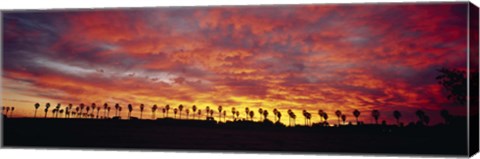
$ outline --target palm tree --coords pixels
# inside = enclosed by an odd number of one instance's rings
[[[88,116],[90,108],[88,105],[86,108],[87,119],[88,117]]]
[[[189,109],[187,109],[185,110],[186,114],[186,119],[190,118],[189,117],[189,111],[190,113]]]
[[[140,110],[141,112],[140,119],[142,119],[144,107],[144,104],[140,104]]]
[[[108,112],[106,112],[108,108],[108,103],[104,103],[103,107],[104,109],[104,117],[108,116],[107,115],[106,113]]]
[[[198,118],[202,118],[201,117],[202,112],[200,108],[198,111]]]
[[[34,114],[34,118],[36,118],[36,114],[38,109],[40,106],[40,105],[41,104],[37,103],[34,105],[35,109]]]
[[[83,110],[85,106],[82,102],[80,105],[80,114],[84,113],[83,112]],[[80,115],[80,117],[81,117],[81,116]]]
[[[248,107],[245,108],[245,112],[246,116],[245,114],[246,120],[248,120],[249,112],[250,112]]]
[[[346,119],[346,115],[341,115],[341,119],[342,119],[344,125],[345,125]]]
[[[209,111],[210,115],[210,117],[214,118],[213,117],[214,111],[213,109],[210,109],[210,113]]]
[[[253,119],[254,115],[254,112],[252,111],[249,112],[250,119]]]
[[[398,110],[395,110],[393,113],[394,116],[397,121],[397,123],[400,127],[400,123],[399,119],[400,119],[402,115],[401,114]]]
[[[94,112],[96,109],[96,104],[94,103],[93,102],[91,106],[92,108],[92,114],[94,114]]]
[[[277,121],[277,115],[278,111],[275,107],[273,111],[274,116],[274,120]]]
[[[218,106],[219,116],[219,121],[221,118],[222,109],[223,109],[221,105]]]
[[[70,115],[73,110],[72,107],[73,109],[73,104],[71,103],[69,103],[67,107],[68,109],[68,118],[70,118]]]
[[[114,107],[115,109],[115,116],[118,116],[118,111],[120,107],[120,106],[117,102]]]
[[[119,106],[118,111],[118,117],[121,118],[121,115],[122,107]]]
[[[268,114],[269,114],[267,110],[265,110],[263,111],[264,121],[267,120]]]
[[[76,115],[77,119],[80,114],[79,110],[80,110],[78,106],[75,108],[75,114],[76,112],[77,116]]]
[[[165,106],[166,116],[168,119],[168,115],[170,107],[168,104]]]
[[[133,111],[133,107],[132,104],[128,104],[128,106],[127,107],[129,112],[128,113],[128,117],[130,120],[131,116],[131,112]]]
[[[231,110],[232,116],[232,118],[235,122],[236,118],[235,117],[236,111],[235,107],[232,107]]]
[[[99,118],[99,112],[101,109],[100,105],[98,108],[97,106],[97,111],[96,118]]]
[[[166,109],[164,108],[162,108],[162,114],[165,119],[166,115],[165,117]]]
[[[192,107],[193,115],[193,119],[195,119],[195,114],[197,109],[196,105],[193,105]]]
[[[46,103],[46,104],[45,108],[46,106],[45,111],[45,119],[47,117],[49,106],[50,108],[50,103]]]
[[[176,118],[176,114],[178,113],[178,109],[176,108],[174,108],[174,118]]]
[[[238,119],[240,114],[238,110],[237,110],[235,114],[237,119]]]
[[[181,117],[182,111],[184,107],[181,103],[178,107],[179,115],[179,119],[181,119]]]
[[[207,119],[208,118],[210,113],[210,107],[208,106],[206,106],[205,110],[206,108],[206,113],[205,111],[206,114]]]
[[[319,111],[318,109],[318,114],[320,118],[320,121],[321,123],[323,118],[324,112],[321,108]]]
[[[15,109],[16,108],[12,106],[11,109],[10,113],[10,117],[13,117],[13,113]]]
[[[109,118],[109,114],[111,109],[111,107],[107,107],[107,118]]]
[[[428,126],[430,120],[429,116],[425,115],[424,118],[424,123]]]
[[[226,121],[225,116],[226,118],[227,111],[225,109],[223,112],[223,117],[224,121]]]
[[[440,111],[440,113],[441,117],[444,119],[445,124],[450,124],[450,122],[451,116],[447,110],[444,109]]]
[[[282,115],[280,111],[278,111],[276,115],[277,117],[277,122],[280,122]]]
[[[64,109],[60,109],[59,111],[60,115],[61,118],[61,116],[64,112]]]
[[[371,114],[374,119],[375,119],[375,122],[378,126],[378,121],[380,114],[381,113],[377,110],[373,110]]]
[[[359,110],[355,109],[353,112],[354,117],[355,115],[356,120],[356,124],[359,125],[358,118],[360,116],[361,112]]]
[[[327,113],[326,112],[323,114],[324,122],[327,123],[328,118],[329,118]]]
[[[335,111],[335,115],[337,116],[338,120],[338,125],[340,125],[340,120],[342,113],[340,110],[336,110],[338,111]]]
[[[57,118],[58,116],[58,114],[61,107],[61,105],[62,104],[58,103],[55,109],[57,109],[56,114],[54,114]]]
[[[292,119],[293,119],[292,115],[293,113],[291,109],[287,109],[289,110],[287,111],[289,116],[289,126],[293,125],[292,124]]]
[[[422,123],[424,123],[424,119],[426,115],[424,111],[420,110],[418,110],[416,111],[416,115],[419,119],[419,122]]]
[[[307,120],[307,113],[308,113],[305,109],[304,111],[303,109],[302,114],[304,117],[304,124],[307,125],[308,125],[308,120],[307,122],[308,118]]]
[[[259,120],[260,121],[261,121],[261,117],[263,113],[263,109],[261,108],[259,108],[258,111],[259,115],[260,113]]]
[[[155,119],[156,113],[157,108],[158,108],[156,104],[154,104],[151,109],[152,111],[152,119]]]

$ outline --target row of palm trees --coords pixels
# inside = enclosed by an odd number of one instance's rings
[[[3,106],[2,107],[2,115],[4,115],[8,117],[8,116],[13,116],[13,113],[15,109],[15,107],[11,106],[13,107]],[[9,114],[10,112],[10,115]]]
[[[205,107],[204,112],[194,104],[191,109],[181,104],[174,108],[169,105],[165,105],[164,107],[160,107],[155,104],[151,108],[151,118],[156,120],[157,112],[159,110],[162,114],[163,118],[168,118],[170,110],[173,109],[174,117],[180,119],[182,119],[183,111],[186,115],[185,119],[200,119],[203,112],[205,115],[206,119],[213,119],[213,114],[218,113],[218,122],[226,121],[227,112],[222,106],[218,106],[216,111],[208,106]],[[79,118],[110,118],[111,107],[106,102],[103,106],[103,117],[100,113],[102,107],[98,106],[93,102],[89,107],[82,103],[77,106],[74,109],[72,104],[67,104],[69,105],[63,108],[59,103],[52,111],[53,117],[57,118],[62,116],[66,118],[76,117]],[[231,117],[234,121],[241,120],[253,121],[255,114],[255,112],[248,107],[245,107],[245,118],[241,119],[239,110],[232,106],[231,111]],[[423,110],[417,110],[414,114],[419,118],[418,122],[422,124],[428,125],[430,121],[429,117]],[[342,113],[339,109],[334,112],[338,120],[338,125],[346,125],[347,114]],[[323,110],[321,109],[317,111],[320,118],[319,124],[328,124],[329,115]],[[306,110],[302,110],[302,114],[304,118],[304,125],[311,126],[312,124],[311,120],[312,114]],[[268,120],[269,111],[258,107],[259,121],[263,121]],[[289,117],[289,125],[291,126],[296,125],[296,114],[291,109],[287,109],[287,113]],[[379,110],[371,110],[371,116],[375,121],[377,125],[381,114]],[[440,114],[448,125],[451,116],[447,110],[442,110]],[[282,114],[276,107],[273,112],[275,122],[280,122]],[[352,113],[357,125],[361,122],[358,119],[362,113],[359,110],[355,109]],[[400,126],[400,118],[403,116],[399,110],[393,111],[393,116]],[[118,103],[114,105],[115,113],[114,117],[119,117],[122,110],[122,108]],[[132,104],[127,104],[128,112],[128,119],[132,118],[131,114],[134,109]],[[50,106],[50,103],[45,103],[44,118],[47,118]],[[140,119],[142,119],[145,108],[145,104],[140,104],[139,108],[140,112]],[[37,103],[34,105],[35,109],[34,118],[41,104]],[[11,109],[13,113],[13,108],[7,108],[7,113]]]

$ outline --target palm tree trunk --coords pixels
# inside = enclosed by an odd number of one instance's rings
[[[35,109],[34,114],[34,118],[36,118],[37,109]]]

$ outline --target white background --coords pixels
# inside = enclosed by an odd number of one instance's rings
[[[2,148],[0,151],[0,158],[6,159],[15,158],[50,158],[48,159],[62,158],[73,159],[98,158],[111,159],[109,158],[130,159],[159,158],[184,158],[217,159],[241,159],[262,158],[289,159],[293,158],[298,159],[314,159],[322,158],[335,159],[350,158],[363,159],[386,158],[419,158],[426,159],[435,157],[404,156],[400,157],[396,156],[376,155],[354,154],[335,155],[333,154],[288,154],[256,153],[224,152],[216,152],[166,151],[156,152],[148,151],[138,151],[124,150],[120,151],[112,150],[75,150],[34,148],[22,149],[6,149]],[[235,5],[258,4],[287,4],[310,3],[354,3],[377,2],[415,2],[420,0],[385,0],[381,1],[377,0],[305,0],[298,1],[290,0],[230,0],[221,2],[217,1],[181,0],[173,1],[145,0],[78,0],[2,0],[0,3],[0,10],[25,9],[40,9],[65,8],[88,8],[121,7],[170,6],[214,5]],[[472,0],[478,7],[480,4],[480,0]],[[475,158],[479,158],[480,155],[476,155]],[[40,130],[31,130],[34,131],[42,131]]]

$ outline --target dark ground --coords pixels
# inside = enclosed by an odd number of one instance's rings
[[[83,119],[34,119],[21,118],[17,119],[3,119],[3,145],[7,147],[41,147],[50,148],[125,149],[159,150],[163,149],[184,150],[246,151],[291,152],[336,153],[340,152],[357,153],[403,154],[414,155],[446,155],[467,156],[466,126],[406,127],[365,125],[361,126],[327,127],[303,127],[287,128],[282,126],[265,123],[239,122],[223,124],[217,124],[212,121],[184,121],[170,119],[150,120],[105,120]]]

